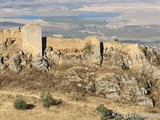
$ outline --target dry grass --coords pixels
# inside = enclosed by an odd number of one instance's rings
[[[134,113],[145,113],[154,112],[155,110],[149,110],[149,108],[137,106],[133,104],[129,103],[124,104],[121,102],[108,99],[100,97],[97,97],[89,95],[85,95],[85,91],[83,89],[79,89],[74,86],[74,82],[67,80],[64,73],[73,66],[62,66],[63,68],[59,67],[55,67],[53,71],[49,73],[44,73],[33,69],[29,71],[23,71],[19,73],[8,72],[1,75],[0,80],[0,117],[4,120],[19,120],[17,119],[24,120],[96,120],[100,119],[100,116],[96,110],[96,107],[101,104],[103,104],[109,109],[115,112],[123,114]],[[47,109],[45,109],[39,99],[41,93],[46,91],[52,93],[55,99],[62,99],[63,102],[61,106],[52,106]],[[18,97],[21,98],[29,104],[35,105],[36,106],[32,109],[24,111],[18,111],[14,109],[13,104],[13,100]],[[98,70],[90,68],[90,71],[95,73],[99,77],[105,73],[103,72],[110,72],[117,71],[119,75],[121,73],[127,74],[122,71],[115,68],[103,68]],[[77,90],[76,93],[71,93],[73,90]],[[70,93],[70,97],[64,92]],[[156,113],[157,112],[160,111],[156,109]],[[155,99],[158,100],[158,98]]]
[[[78,101],[72,100],[65,95],[56,92],[52,93],[55,97],[56,98],[60,98],[64,101],[62,105],[58,107],[57,106],[53,106],[47,109],[44,108],[39,100],[40,92],[31,91],[27,91],[22,89],[14,89],[6,88],[2,91],[1,89],[0,94],[1,103],[0,110],[0,117],[4,119],[15,120],[19,119],[24,120],[33,120],[31,119],[38,120],[84,120],[88,120],[92,119],[93,120],[98,120],[100,117],[98,113],[95,108],[100,104],[104,104],[108,109],[112,109],[113,111],[122,113],[123,114],[131,113],[136,111],[136,113],[144,113],[146,109],[145,107],[133,106],[129,104],[125,104],[117,103],[111,100],[97,97],[88,97],[87,96],[86,101]],[[13,98],[17,97],[18,95],[30,104],[34,104],[35,106],[34,108],[30,110],[22,111],[15,110],[12,104]]]

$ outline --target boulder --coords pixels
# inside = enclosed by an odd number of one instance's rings
[[[34,58],[32,62],[32,65],[39,70],[46,71],[46,72],[50,70],[48,69],[51,69],[52,65],[51,67],[51,64],[49,64],[49,60],[47,58],[43,58],[39,56],[38,56]]]

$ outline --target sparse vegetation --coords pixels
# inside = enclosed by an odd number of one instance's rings
[[[44,107],[50,107],[52,104],[54,100],[51,94],[49,93],[41,93],[43,94],[39,97],[42,99],[40,99],[43,104]]]
[[[118,113],[114,113],[113,111],[108,109],[102,104],[100,105],[95,109],[101,114],[101,120],[124,120],[123,115]]]
[[[26,103],[27,102],[19,98],[17,98],[14,102],[14,106],[15,108],[20,110],[24,110],[28,108],[28,104]]]
[[[44,93],[42,93],[42,96],[41,94],[40,99],[43,104],[43,106],[47,108],[51,106],[52,105],[61,105],[62,104],[62,100],[61,99],[57,100],[53,98],[51,94],[48,92]]]
[[[115,38],[114,41],[116,42],[120,42],[118,38]]]
[[[157,113],[159,112],[155,109],[157,108],[149,107],[149,109],[148,107],[146,111],[150,113]]]
[[[100,104],[102,105],[99,105],[96,109],[101,115],[101,120],[107,120],[113,118],[114,118],[112,114],[113,114],[112,110],[107,109],[104,105]]]
[[[91,42],[87,43],[86,42],[84,49],[84,51],[86,55],[90,55],[94,53],[93,50],[93,44],[92,46]]]

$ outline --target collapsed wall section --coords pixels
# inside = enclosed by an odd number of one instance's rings
[[[19,27],[14,27],[14,28],[2,30],[0,32],[0,43],[5,43],[7,39],[14,40],[15,42],[14,41],[15,45],[19,48],[22,48],[22,39],[21,28]]]
[[[84,54],[85,56],[86,56],[90,63],[98,63],[99,65],[100,61],[100,41],[98,37],[94,37],[94,36],[92,37],[88,37],[84,39],[72,38],[52,38],[50,37],[46,38],[46,47],[52,47],[54,51],[61,52],[62,55],[79,55],[81,54],[80,58],[82,58]],[[85,50],[87,49],[91,49],[91,55],[86,55],[85,54]],[[81,63],[83,60],[85,59],[81,60]],[[75,59],[74,61],[76,61]],[[87,46],[88,45],[90,46]],[[92,48],[89,48],[90,47]]]
[[[24,26],[23,25],[22,32],[22,36],[23,40],[22,38],[23,43],[23,47],[22,47],[24,52],[26,53],[30,53],[28,52],[32,53],[33,57],[38,55],[42,55],[42,39],[41,26],[39,24],[33,23],[32,24],[28,24]]]

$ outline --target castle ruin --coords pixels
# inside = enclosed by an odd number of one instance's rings
[[[17,46],[18,49],[23,51],[25,54],[30,53],[31,53],[33,58],[40,56],[42,57],[46,55],[46,54],[50,56],[46,56],[48,57],[55,62],[55,64],[71,63],[90,64],[94,63],[95,64],[99,64],[100,62],[100,42],[99,38],[94,36],[85,38],[84,39],[76,38],[63,38],[43,37],[42,39],[42,35],[41,26],[35,23],[32,23],[30,24],[25,25],[21,28],[15,28],[11,30],[1,31],[0,36],[1,37],[0,39],[4,41],[5,43],[6,39],[15,39],[14,45]],[[52,49],[53,49],[53,51],[48,53],[47,51],[46,51],[48,47]],[[87,48],[90,52],[90,55],[85,55],[87,51]],[[54,50],[54,54],[53,52]]]
[[[18,57],[13,58],[13,62],[16,67],[21,70],[19,65],[25,66],[25,67],[33,65],[34,67],[40,66],[42,70],[48,70],[54,64],[58,65],[63,64],[70,64],[74,65],[77,64],[94,65],[99,66],[103,64],[104,67],[108,65],[113,66],[117,66],[120,68],[131,68],[138,69],[140,68],[139,64],[144,62],[143,58],[145,59],[147,54],[150,54],[155,57],[147,57],[146,64],[150,63],[151,64],[155,65],[159,64],[156,54],[152,48],[147,48],[143,46],[136,44],[123,44],[119,42],[107,42],[101,43],[99,38],[94,36],[82,39],[76,38],[64,38],[42,37],[41,26],[37,24],[28,24],[19,29],[19,27],[10,29],[11,30],[6,30],[0,31],[0,52],[2,48],[2,54],[4,54],[3,52],[7,47],[8,52],[6,52],[4,56],[2,56],[3,59],[7,59],[9,54],[11,55],[22,51]],[[2,65],[4,66],[8,66],[8,63]],[[25,56],[21,57],[23,53]],[[32,58],[29,57],[32,56]],[[18,65],[17,63],[18,60]]]

